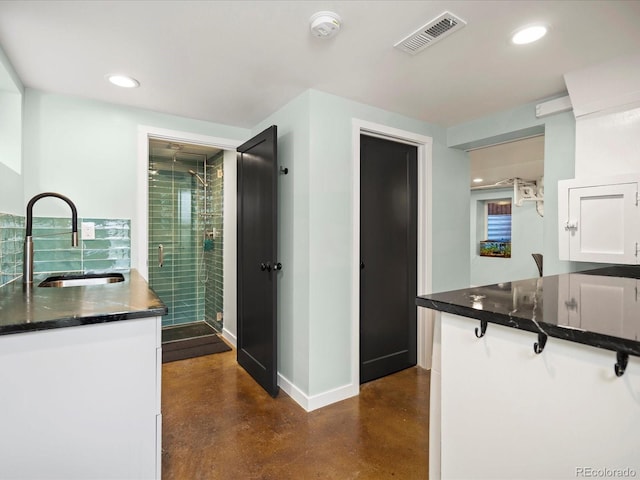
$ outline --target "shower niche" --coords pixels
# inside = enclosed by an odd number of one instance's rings
[[[150,285],[169,309],[169,314],[163,317],[163,328],[198,322],[205,322],[219,333],[223,329],[223,151],[209,146],[175,143],[158,139],[149,139],[149,183],[148,268]]]

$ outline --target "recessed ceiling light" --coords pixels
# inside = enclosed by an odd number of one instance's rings
[[[483,179],[481,178],[474,178],[473,181],[475,183],[479,183],[483,181]]]
[[[512,35],[511,40],[513,44],[520,45],[528,44],[538,40],[545,36],[548,30],[546,26],[542,25],[531,25],[518,30]]]
[[[109,82],[117,86],[125,88],[136,88],[141,84],[137,80],[131,77],[125,75],[117,74],[110,74],[106,76],[106,77]]]

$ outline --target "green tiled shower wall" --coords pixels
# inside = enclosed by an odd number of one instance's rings
[[[210,198],[211,214],[208,218],[206,234],[211,241],[213,248],[204,251],[208,274],[206,284],[205,311],[205,321],[221,332],[223,325],[223,319],[218,320],[218,315],[222,316],[223,312],[223,206],[223,196],[224,192],[223,185],[223,151],[209,161],[207,176],[211,194]]]
[[[130,269],[130,219],[112,219],[78,218],[79,233],[83,222],[92,222],[95,226],[95,239],[87,240],[82,238],[80,233],[80,246],[71,247],[71,220],[67,218],[43,217],[34,217],[32,234],[34,247],[34,274],[43,274],[77,272],[94,273],[117,271],[126,271]],[[0,214],[0,285],[7,283],[22,275],[23,261],[23,246],[25,231],[25,217],[5,214]]]
[[[220,280],[219,308],[213,314],[209,313],[211,298],[216,296],[211,288],[215,279],[222,276],[222,263],[220,259],[218,275],[212,268],[212,258],[222,254],[222,233],[221,208],[215,207],[213,199],[222,196],[222,192],[217,192],[218,177],[212,160],[205,176],[203,160],[168,159],[151,155],[149,162],[149,284],[168,307],[170,313],[163,318],[163,327],[210,319],[211,315],[215,321],[217,311],[221,311],[222,297]],[[188,171],[192,170],[207,181],[208,187],[206,204],[207,214],[204,214],[204,188],[197,178]],[[218,214],[220,229],[213,234]],[[159,263],[160,247],[163,253],[163,264]],[[214,328],[222,329],[219,321]],[[223,159],[220,154],[220,166]]]

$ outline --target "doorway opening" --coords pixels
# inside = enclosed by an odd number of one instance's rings
[[[353,212],[352,250],[353,254],[352,278],[351,373],[351,386],[353,396],[358,394],[360,382],[360,355],[359,351],[360,333],[360,228],[360,181],[360,138],[361,134],[416,146],[418,167],[417,230],[418,243],[417,258],[417,293],[431,292],[432,255],[431,251],[432,225],[431,199],[432,163],[432,138],[412,132],[398,129],[375,123],[352,119],[352,130]],[[433,331],[433,318],[430,310],[420,308],[417,314],[417,364],[424,368],[430,368]]]
[[[223,220],[224,171],[222,150],[215,147],[173,142],[152,137],[149,141],[149,214],[148,233],[149,283],[170,311],[162,320],[163,328],[195,323],[204,323],[211,328],[192,328],[192,332],[206,332],[211,329],[221,334],[223,326],[223,244],[224,235]]]
[[[134,264],[169,308],[170,314],[163,319],[163,328],[189,327],[185,333],[173,330],[166,338],[183,339],[195,335],[221,335],[229,344],[236,346],[236,171],[236,148],[240,142],[231,140],[151,127],[140,126],[138,138],[138,183],[140,190],[137,200],[138,229],[132,236],[135,259]]]
[[[544,131],[539,134],[468,150],[470,162],[470,286],[494,284],[539,276],[537,257],[542,258],[544,247],[544,163],[545,138]]]

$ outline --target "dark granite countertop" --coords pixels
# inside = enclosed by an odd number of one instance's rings
[[[475,319],[484,322],[498,324],[609,350],[622,354],[640,356],[640,266],[614,266],[592,270],[503,283],[419,296],[416,299],[416,305]]]
[[[149,287],[145,279],[135,270],[124,273],[124,282],[102,285],[80,286],[58,288],[34,286],[26,291],[20,278],[0,288],[0,335],[10,334],[124,320],[165,315],[168,311],[166,306]],[[34,285],[38,285],[46,276],[34,277]]]

